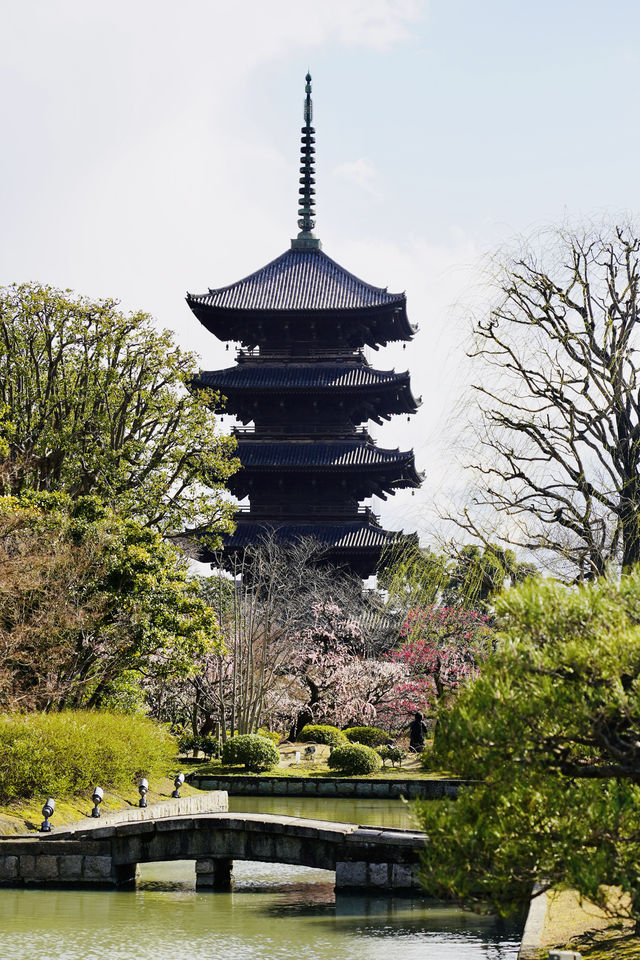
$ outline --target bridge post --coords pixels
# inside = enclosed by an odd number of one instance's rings
[[[196,890],[209,890],[221,892],[228,892],[232,890],[233,884],[232,874],[233,860],[225,858],[203,858],[196,861]]]
[[[116,885],[119,887],[135,887],[136,881],[139,876],[140,872],[138,863],[130,863],[126,864],[114,864],[113,869]]]

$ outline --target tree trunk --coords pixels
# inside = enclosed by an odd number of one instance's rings
[[[622,543],[623,551],[622,562],[623,572],[627,572],[640,561],[640,482],[637,478],[626,484],[624,494],[621,498],[620,509],[620,521],[622,529]]]

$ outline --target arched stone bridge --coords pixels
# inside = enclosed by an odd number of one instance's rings
[[[21,840],[3,840],[0,844],[0,884],[86,884],[121,885],[134,882],[139,863],[190,859],[196,860],[197,889],[230,889],[233,859],[293,864],[336,871],[336,890],[371,889],[383,892],[409,891],[417,886],[415,873],[426,837],[423,833],[293,817],[222,812],[170,817],[103,826],[97,821],[92,825]]]

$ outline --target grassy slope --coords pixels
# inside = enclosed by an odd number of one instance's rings
[[[36,800],[18,802],[0,807],[0,835],[22,834],[27,830],[37,830],[42,822],[42,805],[47,798],[43,797]],[[53,826],[75,822],[89,816],[93,805],[89,795],[60,799],[56,798],[56,809],[51,821]],[[136,785],[126,788],[105,790],[105,798],[100,808],[105,812],[113,812],[132,806],[138,806],[139,796]],[[172,779],[168,777],[151,780],[147,798],[149,803],[168,799],[174,788]],[[184,784],[181,790],[181,796],[196,795],[199,791]]]

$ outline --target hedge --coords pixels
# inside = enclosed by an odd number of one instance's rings
[[[243,764],[248,771],[259,772],[276,766],[280,761],[279,753],[272,741],[262,736],[255,734],[233,736],[222,745],[221,762],[226,765]]]
[[[178,747],[181,753],[187,753],[191,752],[195,755],[197,751],[200,751],[209,759],[220,756],[220,745],[217,739],[213,737],[189,734],[182,734],[178,740]]]
[[[392,766],[396,765],[401,766],[406,756],[406,752],[403,750],[394,746],[382,746],[376,749],[376,751],[381,758],[383,763],[383,767],[386,766],[387,761],[391,762]]]
[[[106,787],[127,786],[142,776],[155,776],[165,772],[169,761],[177,755],[176,741],[166,729],[143,716],[97,711],[67,711],[59,713],[9,714],[0,715],[0,803],[45,796],[63,798],[89,790],[95,785]]]
[[[302,742],[312,742],[318,744],[322,744],[334,747],[338,747],[346,742],[345,734],[339,728],[329,725],[307,725],[303,727],[298,739]]]
[[[389,733],[379,728],[371,726],[361,726],[344,729],[343,733],[351,743],[360,743],[368,746],[375,747],[386,744],[392,739]]]

